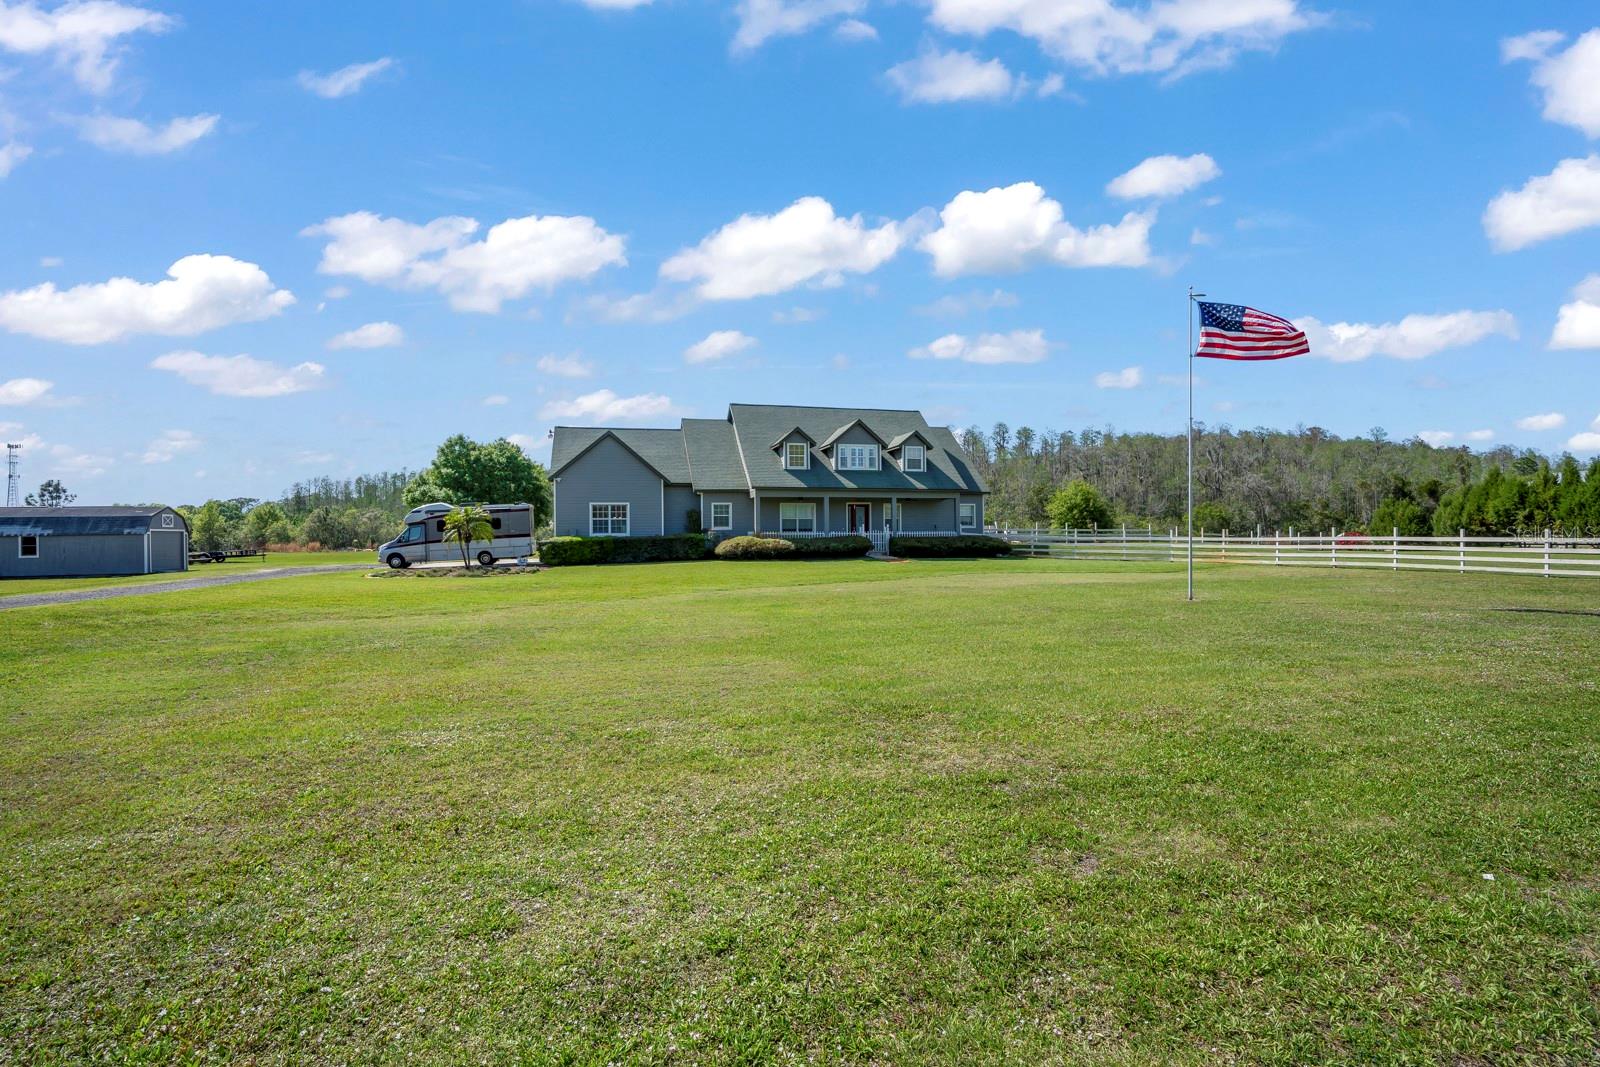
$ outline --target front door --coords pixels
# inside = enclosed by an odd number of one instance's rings
[[[848,528],[851,533],[866,535],[870,529],[870,505],[865,503],[849,503],[847,507],[847,516]]]

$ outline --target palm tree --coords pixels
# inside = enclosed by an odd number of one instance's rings
[[[445,514],[442,519],[444,527],[443,542],[455,541],[460,547],[464,568],[470,570],[468,547],[471,542],[493,539],[493,530],[487,511],[480,507],[463,505]]]

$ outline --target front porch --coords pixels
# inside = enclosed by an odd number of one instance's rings
[[[844,493],[790,493],[756,494],[754,502],[755,531],[763,535],[784,537],[835,535],[854,533],[872,536],[905,533],[944,535],[978,532],[982,527],[981,502],[955,494],[908,495],[857,491]]]

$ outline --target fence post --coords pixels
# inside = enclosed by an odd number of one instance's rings
[[[1329,541],[1330,539],[1330,550],[1331,566],[1337,568],[1337,543],[1336,530],[1330,527]]]
[[[1280,552],[1280,539],[1279,532],[1275,527],[1274,534],[1274,559],[1273,561],[1275,566],[1281,565]]]
[[[1551,529],[1546,528],[1544,532],[1543,573],[1543,577],[1550,577],[1550,571]]]
[[[1127,527],[1124,522],[1121,529],[1121,561],[1127,561]]]
[[[1398,571],[1399,549],[1399,537],[1398,526],[1392,528],[1392,569]]]
[[[1465,573],[1466,567],[1466,560],[1465,556],[1466,550],[1464,528],[1460,528],[1458,534],[1458,547],[1459,573]]]
[[[1223,528],[1221,536],[1221,557],[1224,562],[1227,557],[1228,535],[1228,528]]]

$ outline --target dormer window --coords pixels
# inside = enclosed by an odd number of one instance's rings
[[[803,441],[790,441],[784,445],[784,465],[786,469],[797,470],[809,468],[809,445]]]
[[[907,444],[902,449],[902,469],[906,472],[921,473],[926,471],[926,454],[923,446]]]
[[[835,450],[835,469],[840,470],[879,470],[879,453],[878,446],[874,444],[839,444]]]

